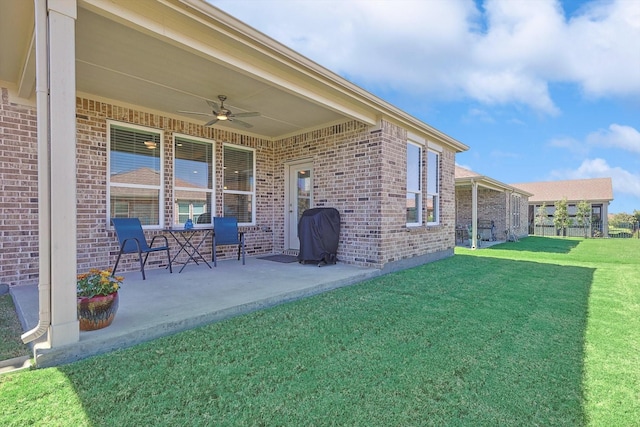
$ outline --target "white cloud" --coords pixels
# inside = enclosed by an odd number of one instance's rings
[[[576,170],[556,170],[551,173],[552,178],[557,179],[579,179],[594,178],[611,177],[614,193],[625,193],[640,198],[640,174],[632,173],[620,167],[613,167],[608,164],[606,160],[599,158],[594,159],[586,159]]]
[[[399,90],[419,96],[429,95],[449,99],[471,98],[488,105],[522,105],[547,115],[557,115],[559,110],[550,93],[549,85],[555,83],[574,83],[591,97],[621,96],[631,98],[640,96],[640,58],[635,41],[640,39],[640,2],[631,0],[590,1],[571,17],[566,18],[558,0],[517,1],[511,0],[485,0],[479,10],[473,0],[405,0],[399,1],[341,0],[291,1],[210,0],[210,2],[326,67],[370,89]]]
[[[640,40],[640,2],[632,0],[620,0],[611,2],[590,2],[583,14],[569,21],[566,34],[567,40],[572,48],[566,49],[567,63],[570,69],[566,76],[579,82],[588,94],[596,96],[638,96],[640,92],[640,54],[638,50],[638,40]]]
[[[585,156],[589,153],[590,149],[588,145],[574,138],[570,137],[559,137],[557,138],[551,139],[547,145],[554,148],[558,148],[567,150],[570,152],[580,156]]]
[[[607,130],[602,129],[592,133],[587,136],[587,142],[592,145],[596,145],[602,147],[613,147],[636,153],[640,153],[640,132],[633,127],[615,124],[611,124]]]

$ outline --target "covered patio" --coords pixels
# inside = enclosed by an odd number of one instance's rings
[[[469,246],[474,249],[483,246],[488,246],[492,243],[507,240],[508,236],[522,237],[527,235],[527,218],[525,213],[528,199],[531,194],[527,192],[505,184],[492,178],[456,165],[455,170],[456,229],[456,244]]]
[[[51,349],[43,348],[36,352],[36,362],[38,367],[54,366],[137,344],[235,316],[354,284],[381,274],[380,270],[339,263],[320,268],[315,264],[283,263],[249,257],[244,266],[237,260],[219,261],[217,267],[210,269],[204,264],[197,265],[189,264],[181,274],[176,269],[172,275],[164,268],[147,270],[147,280],[142,280],[140,272],[124,273],[125,281],[120,293],[119,308],[112,324],[104,329],[80,333],[79,342]],[[24,329],[29,330],[38,324],[38,290],[36,285],[12,287],[11,291]]]
[[[456,153],[467,150],[467,146],[235,19],[203,0],[38,0],[0,3],[0,106],[0,132],[7,136],[7,156],[15,166],[0,173],[16,192],[3,194],[5,222],[0,225],[4,237],[0,259],[3,281],[13,287],[37,288],[38,306],[29,310],[40,318],[21,338],[25,343],[47,338],[35,352],[40,367],[57,353],[80,358],[95,352],[84,333],[79,337],[75,285],[77,273],[111,266],[119,248],[110,218],[140,218],[148,240],[192,221],[196,228],[212,228],[212,223],[198,220],[220,216],[237,217],[251,257],[300,250],[297,225],[305,209],[330,206],[341,213],[339,260],[374,275],[453,255],[453,170]],[[165,290],[152,272],[139,298],[128,298],[124,289],[121,311],[128,313],[127,300],[141,312],[141,301],[158,298],[170,305],[148,309],[149,319],[172,311],[176,302],[189,317],[208,321],[230,306],[212,307],[220,301],[219,294],[198,294],[198,286],[207,287],[208,279],[185,279],[195,270],[189,267],[179,276],[171,275]],[[203,272],[214,283],[247,290],[247,296],[232,307],[272,298],[281,299],[336,280],[322,278],[317,268],[305,267],[313,278],[304,277],[298,270],[285,278],[268,272],[233,269],[233,280],[219,280],[220,270]],[[409,168],[406,155],[409,145],[416,164],[433,159],[431,181],[439,187],[437,217],[422,221],[408,228],[406,201],[395,196],[406,193],[407,178],[427,179],[422,168]],[[199,323],[167,316],[151,322],[162,332],[172,324],[179,330]],[[120,336],[105,337],[101,345],[114,348],[136,342]],[[135,325],[134,337],[150,327],[142,313],[126,325]],[[268,278],[274,282],[265,297],[258,291]],[[269,292],[291,281],[294,290]],[[135,271],[137,266],[129,261],[118,271]],[[118,324],[111,329],[97,334],[115,334]],[[221,259],[233,256],[232,252],[220,252]],[[204,258],[213,254],[203,245]],[[165,295],[157,289],[178,292]],[[197,299],[190,308],[187,298]]]

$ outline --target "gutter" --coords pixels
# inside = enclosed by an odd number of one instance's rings
[[[51,323],[51,250],[50,245],[51,237],[50,176],[49,125],[48,43],[47,0],[34,0],[36,67],[36,97],[37,119],[38,164],[39,254],[39,322],[35,328],[24,333],[21,338],[24,343],[29,343],[43,336],[48,330]]]

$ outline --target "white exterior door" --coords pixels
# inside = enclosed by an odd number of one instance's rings
[[[287,196],[285,200],[285,250],[299,250],[300,246],[298,235],[297,226],[300,218],[305,210],[313,207],[313,169],[311,161],[302,163],[292,163],[287,166],[288,171],[287,190]]]

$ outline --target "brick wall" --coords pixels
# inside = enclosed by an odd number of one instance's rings
[[[527,235],[528,207],[528,199],[524,197],[515,198],[520,205],[520,224],[512,224],[513,220],[511,213],[511,193],[498,191],[486,188],[478,187],[478,220],[493,220],[495,227],[495,233],[498,240],[504,240],[506,237],[505,231],[511,226],[515,226],[519,235]],[[472,190],[470,186],[464,186],[456,187],[455,192],[456,196],[456,223],[461,226],[466,226],[472,223]]]
[[[164,180],[165,204],[164,209],[165,227],[172,227],[174,218],[173,175],[174,148],[172,141],[174,133],[214,140],[216,197],[215,213],[222,216],[223,156],[223,142],[231,143],[256,149],[256,226],[241,228],[245,232],[247,255],[271,253],[273,246],[273,233],[264,230],[266,225],[271,227],[274,207],[270,196],[273,191],[273,167],[272,142],[213,128],[206,128],[201,125],[138,111],[128,108],[78,97],[77,108],[78,219],[78,271],[84,271],[92,267],[105,268],[113,265],[118,252],[118,245],[114,232],[109,229],[107,222],[107,120],[117,120],[125,123],[150,127],[164,131]],[[117,271],[137,270],[139,266],[133,256],[129,255],[122,259]],[[155,266],[166,263],[166,254],[159,253],[150,255],[148,264]],[[232,246],[219,247],[218,257],[232,257],[235,252]],[[199,248],[205,259],[211,259],[211,246],[208,242]],[[178,251],[177,243],[169,236],[172,254]],[[163,232],[150,230],[147,234],[148,239]]]
[[[381,268],[403,261],[435,254],[451,255],[454,244],[455,206],[454,189],[454,153],[445,149],[441,154],[440,225],[406,228],[406,130],[386,122],[373,130],[355,120],[276,141],[270,141],[191,123],[87,98],[77,98],[77,204],[78,271],[113,266],[118,250],[117,238],[107,223],[107,119],[164,130],[164,156],[165,226],[171,226],[173,215],[173,134],[177,133],[215,140],[216,196],[216,214],[222,214],[222,156],[223,142],[254,148],[256,152],[256,226],[245,227],[248,254],[253,255],[284,250],[285,174],[287,162],[310,158],[314,168],[314,207],[335,207],[341,213],[341,232],[338,256],[340,261],[358,265]],[[3,89],[0,119],[3,143],[0,158],[0,176],[2,180],[0,232],[2,236],[2,272],[1,281],[12,285],[37,283],[38,264],[37,219],[37,181],[35,108],[10,103],[7,91]],[[138,270],[137,261],[130,255],[122,259],[119,271]],[[148,263],[153,267],[164,263],[163,254],[151,254]],[[234,249],[229,246],[219,256],[234,257]],[[204,257],[211,257],[211,249],[209,244],[202,246]],[[162,231],[148,231],[148,240]],[[178,251],[175,242],[171,242],[173,252]],[[426,171],[426,149],[423,164]]]
[[[407,133],[403,129],[384,121],[379,129],[372,130],[356,121],[277,141],[275,149],[276,173],[275,186],[276,205],[284,206],[284,183],[285,163],[301,159],[312,159],[314,167],[314,203],[316,207],[334,207],[341,213],[341,232],[338,254],[339,261],[370,267],[385,268],[390,264],[430,254],[450,253],[454,245],[455,204],[454,195],[454,152],[445,150],[441,156],[441,224],[433,227],[423,226],[406,229],[406,155]],[[275,215],[280,228],[284,223],[284,210]],[[281,249],[282,238],[276,242],[276,249]],[[426,171],[426,149],[423,164]],[[276,236],[284,232],[278,227]],[[426,200],[426,186],[422,197]],[[426,218],[426,208],[422,216]]]
[[[382,132],[383,143],[382,162],[382,199],[381,218],[382,224],[381,233],[382,237],[380,262],[384,268],[393,268],[393,265],[407,265],[406,261],[412,259],[436,259],[443,256],[451,255],[455,242],[455,196],[454,192],[455,180],[454,176],[455,152],[445,149],[440,154],[441,181],[440,186],[440,224],[428,227],[424,222],[422,226],[407,228],[406,223],[406,155],[407,135],[404,129],[383,121]],[[428,175],[426,159],[427,152],[426,147],[423,151],[423,162],[424,178]],[[423,185],[422,199],[426,200],[426,185]],[[426,203],[423,203],[423,222],[426,218]]]
[[[9,89],[0,87],[1,94],[0,107],[0,264],[0,283],[15,284],[37,284],[38,270],[38,209],[37,140],[35,107],[11,102]]]
[[[381,214],[380,209],[381,192],[380,167],[381,139],[380,132],[370,132],[366,126],[355,121],[307,133],[279,141],[275,145],[276,175],[274,192],[276,206],[284,206],[284,184],[285,166],[287,162],[303,159],[312,159],[314,170],[314,179],[313,198],[315,207],[335,207],[341,214],[341,229],[338,256],[339,261],[368,266],[379,266]],[[278,239],[276,249],[281,250],[284,242],[284,208],[279,208],[276,217],[276,235],[283,237]]]

